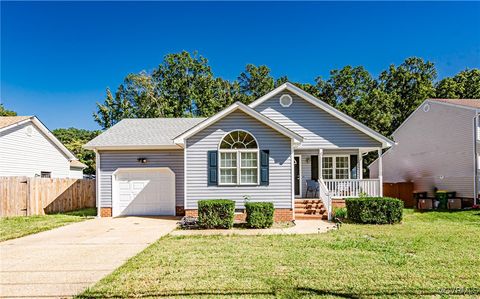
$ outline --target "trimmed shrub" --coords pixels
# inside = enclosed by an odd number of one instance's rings
[[[247,225],[252,228],[267,228],[272,226],[274,221],[274,207],[273,203],[268,202],[247,202],[245,204],[246,212],[247,216],[246,217]]]
[[[231,200],[217,199],[215,200],[202,200],[198,201],[198,219],[199,225],[203,228],[229,228],[233,227],[234,220],[235,202]]]
[[[348,219],[354,223],[375,224],[389,224],[398,223],[402,220],[404,203],[400,200],[395,198],[381,197],[365,197],[361,198],[349,198],[345,200],[346,204]]]

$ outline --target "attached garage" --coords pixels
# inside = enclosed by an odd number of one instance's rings
[[[118,168],[112,175],[112,216],[160,216],[175,215],[175,174],[169,167],[163,167],[159,168]]]

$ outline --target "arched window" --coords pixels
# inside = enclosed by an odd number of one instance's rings
[[[219,169],[220,185],[247,185],[258,184],[259,174],[259,165],[258,160],[259,154],[258,145],[255,137],[248,132],[241,130],[236,130],[226,134],[219,144]]]

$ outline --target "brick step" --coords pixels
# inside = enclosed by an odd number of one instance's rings
[[[326,212],[326,210],[324,209],[295,209],[295,214],[322,214]]]
[[[322,204],[296,204],[294,205],[295,209],[320,209],[324,208],[324,205]]]
[[[320,219],[324,220],[328,219],[328,216],[325,214],[321,215],[317,215],[299,214],[300,215],[295,214],[295,219],[298,220],[320,220]]]
[[[295,204],[321,204],[323,203],[322,200],[318,199],[296,199],[295,202]]]

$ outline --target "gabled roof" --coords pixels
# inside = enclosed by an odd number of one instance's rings
[[[270,92],[251,103],[248,107],[254,108],[260,104],[281,92],[287,90],[293,93],[302,98],[308,102],[314,105],[346,123],[364,133],[374,139],[382,143],[383,147],[388,147],[393,146],[394,142],[386,137],[368,127],[349,116],[338,110],[301,89],[291,83],[287,82],[276,88]]]
[[[22,121],[32,118],[34,116],[3,116],[1,117],[0,118],[0,129],[2,129],[6,127],[8,127]]]
[[[185,139],[197,133],[214,123],[220,120],[233,112],[239,110],[261,122],[277,131],[282,134],[293,139],[295,143],[299,143],[303,141],[303,138],[299,135],[279,124],[269,118],[258,112],[246,105],[240,102],[237,102],[202,122],[196,126],[188,130],[175,138],[174,142],[182,146],[184,145]]]
[[[100,149],[104,150],[113,149],[177,149],[180,147],[172,141],[175,137],[205,120],[205,118],[145,118],[141,119],[124,119],[119,122],[83,146],[87,149]]]
[[[467,108],[480,109],[480,99],[428,99],[428,101],[430,101],[440,103],[450,104],[452,105],[465,107]]]
[[[69,160],[78,160],[73,154],[73,153],[68,150],[50,131],[36,116],[2,116],[0,119],[0,132],[22,125],[28,122],[32,122],[46,137],[50,140],[66,155]]]
[[[88,166],[78,160],[71,160],[70,163],[70,167],[76,168],[80,168],[84,169]]]
[[[427,99],[421,103],[395,130],[392,134],[393,137],[409,120],[412,116],[416,114],[416,113],[424,104],[429,102],[432,103],[436,103],[453,107],[464,109],[474,110],[475,111],[480,110],[480,99]]]

